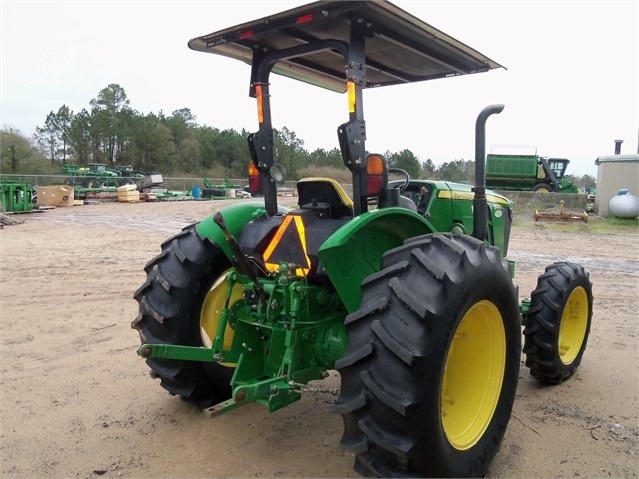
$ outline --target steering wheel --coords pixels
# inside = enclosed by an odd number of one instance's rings
[[[389,168],[388,173],[389,171],[389,174],[393,173],[403,175],[404,179],[403,183],[402,183],[395,187],[400,190],[400,194],[404,192],[408,186],[410,181],[410,177],[409,173],[405,170],[397,168]]]

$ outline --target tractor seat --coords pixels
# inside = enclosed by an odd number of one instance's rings
[[[341,185],[335,180],[331,178],[318,177],[301,179],[297,184],[298,196],[298,205],[303,210],[310,210],[314,212],[318,218],[340,219],[353,217],[353,201],[348,196]]]

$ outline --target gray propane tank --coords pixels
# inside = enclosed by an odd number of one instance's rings
[[[627,219],[631,219],[636,218],[639,214],[639,198],[631,194],[628,188],[618,190],[618,193],[609,200],[609,209],[612,214],[617,217]]]

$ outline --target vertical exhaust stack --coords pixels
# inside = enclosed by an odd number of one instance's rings
[[[615,141],[614,139],[615,147],[614,154],[616,155],[620,155],[621,153],[621,145],[623,142],[623,140],[617,139]]]
[[[486,163],[485,144],[485,125],[488,117],[494,114],[499,114],[504,108],[503,104],[488,105],[481,111],[476,120],[475,141],[475,180],[473,204],[473,231],[472,236],[482,241],[486,238],[487,230],[487,208],[485,167]]]

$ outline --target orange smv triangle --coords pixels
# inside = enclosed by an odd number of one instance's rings
[[[280,262],[286,262],[301,266],[296,269],[296,274],[300,276],[306,276],[310,270],[311,266],[311,262],[307,254],[306,245],[305,229],[302,217],[296,214],[288,214],[281,223],[271,241],[265,250],[263,256],[265,264],[268,270],[273,272],[278,271]]]

